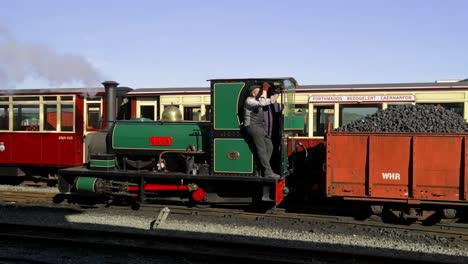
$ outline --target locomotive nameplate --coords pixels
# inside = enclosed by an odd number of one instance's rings
[[[172,137],[168,136],[154,136],[150,137],[150,145],[155,146],[171,146],[173,143]]]
[[[236,151],[229,151],[227,154],[227,158],[231,160],[235,160],[239,159],[240,155],[240,153]]]

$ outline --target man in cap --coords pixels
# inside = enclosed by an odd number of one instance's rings
[[[272,169],[270,163],[271,156],[273,151],[273,147],[271,139],[266,132],[264,126],[264,116],[263,107],[275,103],[278,96],[278,94],[274,94],[269,98],[266,97],[270,86],[266,81],[262,87],[259,85],[252,85],[249,89],[250,93],[244,104],[244,126],[248,134],[252,139],[255,153],[261,167],[264,177],[268,178],[279,179],[279,175],[275,174]],[[261,89],[261,95],[259,96]]]

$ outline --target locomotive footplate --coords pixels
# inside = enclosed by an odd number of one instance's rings
[[[71,187],[64,190],[72,192],[93,192],[101,195],[135,197],[142,203],[147,203],[158,200],[172,200],[189,201],[197,203],[225,203],[234,204],[257,203],[277,205],[282,201],[285,195],[285,179],[272,179],[254,176],[228,175],[189,175],[181,173],[175,173],[144,171],[133,171],[111,170],[106,171],[90,170],[84,167],[62,169],[58,176]],[[87,187],[81,187],[78,183],[87,183]]]

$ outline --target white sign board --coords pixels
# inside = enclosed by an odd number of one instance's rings
[[[402,94],[400,95],[323,95],[313,96],[309,97],[309,102],[314,103],[319,103],[352,102],[415,102],[415,96],[410,94]]]

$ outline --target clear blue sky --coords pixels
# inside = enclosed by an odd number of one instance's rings
[[[91,85],[100,85],[98,81],[113,80],[134,88],[149,87],[208,86],[206,80],[212,78],[293,76],[302,84],[417,82],[433,81],[439,79],[468,79],[468,1],[460,0],[348,0],[315,1],[311,0],[163,0],[110,1],[11,0],[2,2],[0,13],[0,49],[0,79],[3,73],[3,86],[9,88],[28,88]],[[100,75],[94,75],[93,70],[99,71]]]

